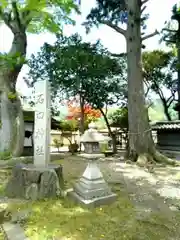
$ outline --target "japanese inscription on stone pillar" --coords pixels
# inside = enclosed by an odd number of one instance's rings
[[[35,86],[35,106],[34,137],[34,165],[37,166],[47,166],[50,160],[50,127],[51,123],[50,108],[50,89],[49,82],[47,81],[38,81]]]

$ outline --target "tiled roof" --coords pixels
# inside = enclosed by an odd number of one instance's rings
[[[169,130],[167,129],[174,130],[180,130],[180,121],[178,120],[176,121],[163,121],[159,122],[151,123],[151,126],[153,130]]]

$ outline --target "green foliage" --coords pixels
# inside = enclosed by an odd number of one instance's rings
[[[169,110],[176,100],[177,86],[177,79],[173,77],[176,70],[177,60],[173,53],[171,52],[165,52],[161,50],[155,50],[151,52],[144,52],[142,56],[143,60],[144,80],[146,85],[147,91],[150,90],[157,94],[161,100],[162,103],[164,108],[164,112],[169,121],[171,117]],[[170,96],[167,97],[163,90],[164,87],[170,91]]]
[[[12,92],[9,92],[8,95],[8,99],[13,102],[14,101],[17,99],[17,94]]]
[[[38,33],[44,31],[46,31],[58,33],[61,29],[63,23],[74,23],[74,21],[68,17],[72,9],[74,9],[79,12],[76,2],[72,0],[47,0],[49,1],[43,0],[26,0],[20,1],[22,0],[14,1],[12,4],[7,1],[6,2],[3,0],[3,4],[1,0],[0,13],[1,19],[9,26],[10,21],[18,22],[18,24],[26,30],[31,33]]]
[[[7,25],[13,33],[14,37],[11,48],[8,54],[0,54],[0,65],[2,73],[6,78],[14,84],[10,84],[11,88],[15,91],[15,86],[18,75],[23,65],[26,61],[26,53],[27,39],[26,32],[35,33],[40,33],[46,31],[53,33],[60,33],[62,29],[62,24],[67,23],[75,23],[69,16],[72,10],[79,12],[76,2],[72,0],[20,0],[6,1],[2,0],[0,4],[0,21]]]
[[[111,123],[111,126],[114,127],[118,127],[124,129],[128,129],[128,110],[125,106],[124,108],[120,108],[113,112],[114,113],[109,114],[109,116],[108,117]]]
[[[30,70],[29,75],[32,80],[35,81],[42,78],[47,79],[51,82],[52,90],[55,96],[58,96],[59,92],[65,92],[69,96],[76,96],[80,94],[82,95],[86,102],[90,103],[94,108],[102,108],[106,104],[112,105],[112,104],[116,103],[123,98],[124,100],[124,92],[126,89],[126,76],[125,72],[126,68],[124,59],[118,60],[111,58],[108,51],[103,48],[99,41],[94,44],[84,43],[79,35],[75,34],[70,37],[58,36],[57,42],[53,45],[45,44],[37,56],[33,55],[29,62]]]
[[[11,152],[7,151],[3,151],[5,152],[0,152],[0,160],[8,160],[12,157]]]
[[[73,154],[77,152],[78,152],[79,145],[75,142],[76,143],[70,143],[69,147],[68,145],[69,152],[71,152]]]
[[[112,204],[89,209],[72,201],[68,198],[54,200],[50,199],[43,201],[22,201],[17,203],[17,201],[11,201],[8,205],[8,210],[14,213],[28,209],[32,210],[31,215],[23,225],[26,235],[32,240],[52,239],[54,238],[58,239],[87,240],[112,240],[116,239],[125,240],[156,240],[179,239],[180,230],[179,227],[180,215],[179,211],[174,211],[168,210],[164,204],[159,211],[149,212],[145,215],[145,212],[140,210],[138,212],[136,207],[145,206],[149,209],[155,209],[156,204],[161,207],[161,201],[155,192],[149,192],[147,181],[142,178],[142,190],[138,191],[131,185],[130,189],[133,194],[133,200],[136,196],[137,201],[132,201],[131,196],[126,189],[128,184],[123,184],[121,174],[119,173],[115,175],[118,183],[118,179],[121,184],[115,183],[111,184],[112,191],[117,193],[117,200]],[[86,161],[79,160],[79,156],[56,161],[56,164],[62,164],[63,168],[63,173],[67,189],[72,188],[74,182],[79,179],[87,165]],[[109,181],[113,174],[108,170],[112,169],[104,162],[101,167],[106,181]],[[3,175],[1,171],[1,184],[7,181],[7,175]],[[152,195],[154,199],[142,198],[142,192],[147,196]],[[127,169],[121,169],[127,174]],[[138,200],[142,200],[141,205]],[[60,231],[59,226],[63,226]]]
[[[148,108],[148,110],[149,120],[153,122],[154,121],[164,121],[166,118],[164,114],[164,111],[161,103],[159,104],[157,105],[159,106],[155,105],[157,106],[152,105],[154,106]]]
[[[26,63],[26,60],[24,56],[20,56],[22,55],[18,52],[11,54],[6,54],[6,53],[4,54],[0,53],[0,67],[4,67],[4,66],[9,69],[13,70],[15,66],[20,66]]]
[[[100,143],[100,149],[101,153],[105,153],[108,149],[108,143]]]
[[[0,6],[0,21],[4,22],[11,30],[14,36],[14,40],[12,44],[12,47],[8,54],[0,54],[0,64],[1,70],[3,67],[7,71],[15,71],[12,76],[8,76],[12,81],[16,81],[17,76],[26,60],[25,60],[27,40],[26,35],[27,32],[34,33],[39,33],[45,31],[56,33],[60,33],[62,28],[62,24],[67,23],[73,23],[75,22],[68,17],[73,9],[78,11],[76,3],[72,0],[26,0],[6,1],[2,0]]]
[[[101,23],[102,24],[106,25],[114,30],[119,33],[122,34],[122,33],[119,27],[120,24],[127,24],[128,18],[128,12],[126,0],[115,0],[117,1],[111,0],[96,0],[96,7],[92,8],[86,19],[86,21],[82,24],[85,26],[87,33],[90,31],[93,26],[94,26],[98,27]],[[149,18],[149,14],[142,14],[141,23],[143,30],[146,28],[145,23],[148,18]],[[140,1],[139,4],[141,4]]]
[[[75,120],[63,120],[65,121],[61,121],[60,125],[60,129],[63,131],[70,131],[71,132],[79,130],[78,129],[78,122]]]
[[[85,26],[88,32],[93,25],[97,26],[103,22],[106,21],[116,25],[119,23],[122,23],[121,19],[122,11],[126,11],[126,5],[125,0],[119,0],[115,1],[111,0],[96,0],[96,7],[91,9],[91,11],[89,15],[87,17],[87,22],[84,23],[84,27]]]
[[[53,146],[57,148],[59,152],[59,148],[63,146],[63,144],[61,140],[57,139],[53,139]]]
[[[176,55],[177,53],[177,48],[179,47],[180,43],[180,34],[179,36],[180,30],[180,12],[179,8],[180,9],[176,3],[173,7],[172,11],[171,20],[166,22],[165,21],[165,26],[162,30],[161,34],[162,36],[160,40],[160,42],[165,42],[167,46],[171,47]]]

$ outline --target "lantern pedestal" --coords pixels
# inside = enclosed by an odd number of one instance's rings
[[[111,190],[108,186],[108,185],[105,181],[102,174],[95,161],[91,160],[93,161],[90,161],[81,178],[74,184],[73,188],[74,189],[67,194],[74,200],[87,206],[90,206],[95,207],[113,202],[116,200],[117,195],[111,192]]]
[[[96,163],[96,160],[104,156],[105,155],[101,153],[99,143],[109,139],[101,134],[96,130],[96,126],[92,123],[93,124],[89,124],[89,129],[84,132],[84,133],[81,137],[81,142],[83,143],[85,152],[85,153],[80,155],[84,157],[90,160],[89,161],[88,165],[81,178],[74,184],[73,189],[73,190],[68,192],[68,195],[78,202],[86,205],[87,206],[92,206],[94,207],[112,202],[116,199],[116,194],[112,193],[110,188],[109,188],[107,183],[105,181],[101,172]]]

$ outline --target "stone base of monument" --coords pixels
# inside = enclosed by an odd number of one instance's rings
[[[62,195],[61,194],[63,189],[64,184],[62,170],[62,166],[60,165],[55,165],[51,164],[46,167],[38,167],[32,164],[17,164],[12,170],[12,176],[7,184],[5,189],[6,195],[7,197],[14,198],[21,198],[29,200],[39,200],[47,198],[55,198]]]
[[[97,166],[95,162],[90,162],[87,167],[83,175],[74,185],[72,190],[67,193],[69,197],[78,202],[87,206],[97,207],[101,205],[108,204],[115,201],[117,197],[117,195],[116,194],[111,192],[111,190],[108,185],[105,181],[102,174]]]

